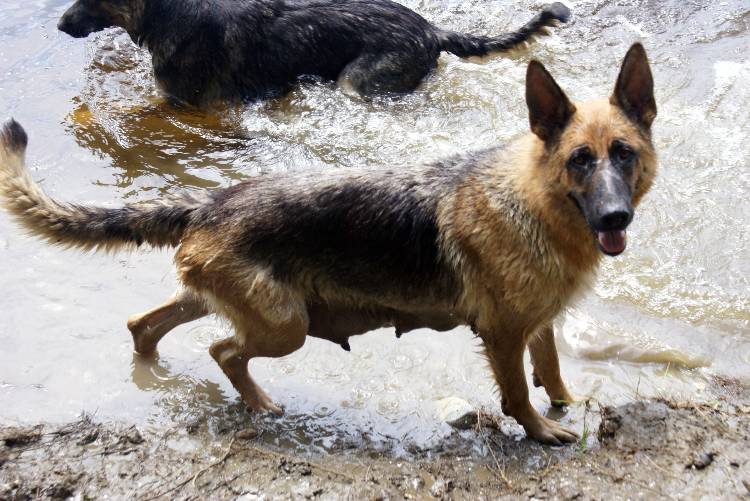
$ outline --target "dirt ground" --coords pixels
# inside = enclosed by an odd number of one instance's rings
[[[750,497],[750,391],[734,382],[718,381],[720,392],[714,401],[699,404],[659,400],[638,401],[616,408],[590,405],[582,442],[564,448],[547,448],[505,431],[511,421],[483,416],[473,429],[458,432],[443,446],[428,450],[414,448],[403,458],[385,451],[344,445],[325,454],[298,454],[268,445],[254,428],[241,429],[241,422],[216,431],[199,422],[158,431],[85,418],[63,426],[40,425],[28,428],[0,428],[0,500],[55,499],[241,499],[569,499],[720,499]]]

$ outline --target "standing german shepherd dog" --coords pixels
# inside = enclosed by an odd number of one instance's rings
[[[348,349],[348,338],[384,326],[394,326],[398,334],[422,327],[443,331],[467,324],[480,337],[502,395],[502,410],[522,424],[529,436],[549,444],[575,441],[575,434],[537,413],[530,403],[522,359],[527,345],[530,349],[536,380],[556,403],[572,400],[560,376],[551,322],[590,283],[602,253],[615,256],[623,252],[634,209],[651,186],[657,166],[650,129],[656,113],[651,72],[643,46],[636,44],[627,53],[611,98],[572,104],[541,63],[534,61],[527,67],[526,94],[532,131],[508,146],[411,169],[316,172],[260,175],[224,190],[168,201],[131,204],[119,209],[87,207],[50,200],[24,170],[25,133],[13,120],[0,131],[0,192],[5,206],[28,231],[58,245],[88,249],[112,249],[143,244],[177,247],[175,262],[183,290],[165,304],[128,320],[137,353],[153,352],[161,338],[174,327],[214,312],[230,320],[236,330],[234,336],[211,345],[210,352],[251,410],[282,412],[248,374],[248,361],[255,357],[281,357],[302,348],[307,335],[328,339]]]
[[[59,20],[58,29],[74,37],[83,37],[109,27],[117,26],[125,29],[135,43],[147,47],[152,55],[155,79],[165,93],[184,102],[199,105],[221,100],[260,99],[286,92],[301,75],[315,76],[328,80],[342,80],[362,95],[412,92],[436,65],[441,51],[449,51],[461,57],[478,56],[510,50],[546,32],[545,28],[568,20],[571,11],[560,3],[551,4],[519,30],[497,37],[472,36],[439,29],[411,10],[390,0],[78,0]]]

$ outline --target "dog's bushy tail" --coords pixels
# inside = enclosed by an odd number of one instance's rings
[[[546,28],[555,26],[559,23],[564,23],[569,20],[571,13],[567,7],[558,1],[545,8],[519,30],[496,37],[477,36],[442,30],[437,34],[440,38],[442,50],[450,52],[460,57],[483,56],[490,53],[506,51],[533,40],[537,36],[549,34]]]
[[[202,204],[198,200],[187,198],[162,202],[150,202],[127,205],[121,208],[102,208],[63,203],[49,198],[33,180],[26,169],[24,160],[28,137],[20,124],[11,119],[0,128],[0,202],[28,232],[55,244],[87,250],[93,249],[110,250],[130,246],[135,247],[145,242],[157,247],[177,246],[189,222],[191,213]]]

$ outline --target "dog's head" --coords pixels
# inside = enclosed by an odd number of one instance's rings
[[[63,14],[58,23],[58,29],[75,38],[83,38],[92,33],[114,26],[126,27],[131,15],[131,0],[78,0]]]
[[[651,186],[656,170],[656,155],[651,142],[651,125],[657,113],[653,90],[653,79],[643,45],[635,44],[629,50],[622,65],[612,96],[608,99],[572,104],[541,63],[532,60],[527,71],[526,94],[532,132],[545,143],[546,168],[551,170],[545,178],[555,182],[547,184],[559,194],[566,205],[564,209],[578,212],[592,232],[601,251],[613,257],[622,253],[626,246],[626,229],[633,219],[635,207]]]

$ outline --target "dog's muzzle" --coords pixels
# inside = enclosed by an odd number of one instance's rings
[[[75,38],[82,38],[86,37],[92,33],[102,30],[109,27],[109,23],[105,22],[105,20],[87,13],[86,9],[78,4],[75,4],[63,14],[58,23],[57,29]]]

